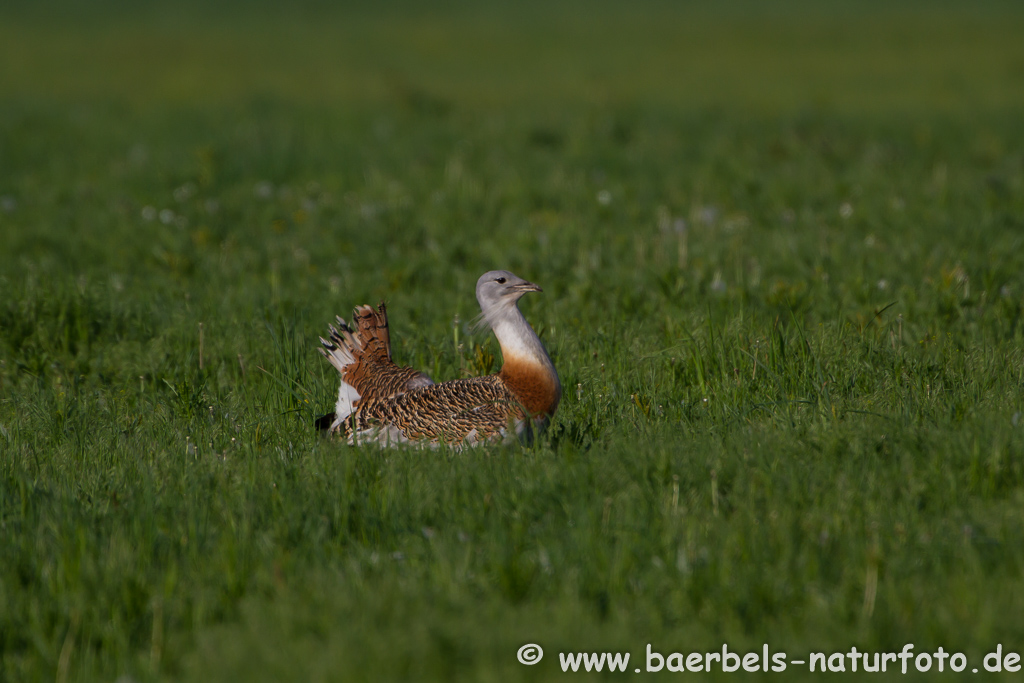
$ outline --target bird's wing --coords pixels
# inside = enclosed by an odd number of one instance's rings
[[[511,423],[517,423],[525,418],[525,414],[514,397],[497,376],[487,376],[455,380],[423,387],[387,398],[361,402],[356,413],[356,421],[351,427],[352,431],[372,433],[374,429],[386,428],[402,441],[420,440],[453,443],[484,441],[499,437],[505,434]]]

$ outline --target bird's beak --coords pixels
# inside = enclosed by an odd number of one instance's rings
[[[526,293],[529,292],[543,292],[542,288],[535,284],[528,282],[524,282],[523,284],[515,285],[512,289],[518,292]]]

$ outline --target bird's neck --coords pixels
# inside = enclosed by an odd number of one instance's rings
[[[488,318],[502,351],[503,367],[499,375],[527,411],[534,417],[553,414],[561,397],[561,386],[556,370],[539,338],[516,306],[512,306]]]

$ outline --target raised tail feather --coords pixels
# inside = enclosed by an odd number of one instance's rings
[[[358,306],[353,313],[354,331],[343,318],[337,317],[338,329],[331,325],[329,339],[320,338],[324,347],[319,350],[340,373],[342,380],[334,417],[328,426],[326,418],[318,422],[318,426],[331,432],[345,429],[346,421],[362,401],[386,399],[416,388],[433,384],[429,377],[409,367],[399,367],[393,364],[385,303],[381,302],[376,310],[369,306]]]

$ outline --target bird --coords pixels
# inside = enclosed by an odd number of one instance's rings
[[[527,293],[544,291],[538,286],[504,269],[485,272],[476,283],[476,297],[481,309],[479,325],[489,325],[499,342],[503,363],[499,373],[435,383],[427,375],[412,368],[397,366],[393,360],[386,305],[355,307],[351,325],[337,316],[337,327],[331,325],[328,339],[321,338],[320,352],[339,373],[341,379],[335,410],[316,421],[319,430],[344,439],[350,444],[375,443],[384,446],[413,445],[462,447],[491,442],[529,442],[546,428],[558,406],[562,392],[558,373],[538,336],[517,306],[520,298]]]

